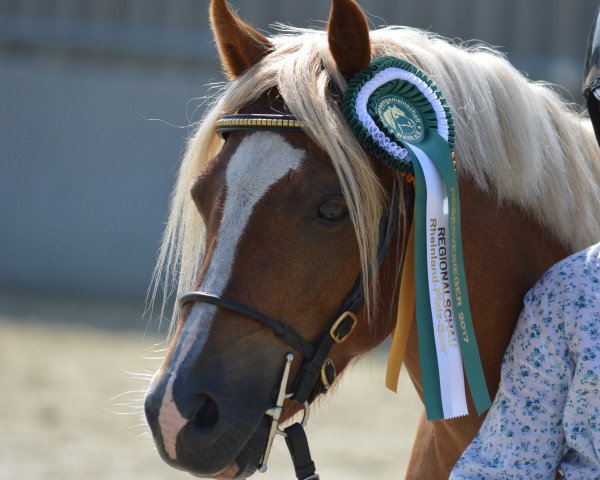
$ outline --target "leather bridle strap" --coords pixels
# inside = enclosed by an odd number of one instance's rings
[[[289,325],[272,319],[266,315],[244,305],[231,300],[212,294],[198,291],[186,293],[179,298],[179,306],[182,307],[187,303],[196,302],[210,304],[233,312],[249,318],[271,329],[275,335],[293,347],[306,358],[312,358],[315,351],[315,347],[307,341],[294,329]]]
[[[344,309],[329,330],[325,332],[317,343],[316,351],[312,357],[307,357],[302,364],[293,389],[294,394],[293,399],[302,404],[307,401],[312,402],[316,396],[321,393],[325,393],[335,378],[336,372],[332,362],[328,363],[329,369],[323,367],[328,355],[335,343],[342,343],[347,337],[357,324],[358,320],[357,316],[358,310]],[[321,382],[317,381],[321,375]]]
[[[320,478],[316,473],[316,468],[311,456],[305,431],[301,424],[295,423],[284,429],[286,435],[285,440],[291,455],[297,479],[300,480],[317,480]]]

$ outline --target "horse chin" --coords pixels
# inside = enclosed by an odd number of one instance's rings
[[[261,459],[266,445],[268,432],[269,422],[265,416],[265,419],[249,440],[228,466],[219,472],[209,474],[190,471],[191,475],[201,478],[212,478],[220,480],[233,479],[244,479],[250,477],[257,471],[258,465]]]
[[[234,462],[222,472],[218,475],[228,475],[233,473],[233,466],[237,467],[233,477],[229,476],[224,476],[219,478],[236,478],[243,479],[252,476],[257,470],[266,446],[270,422],[269,418],[265,417],[257,430],[242,450],[237,456]]]
[[[234,462],[227,467],[222,471],[217,474],[207,477],[203,474],[191,473],[193,476],[201,478],[211,478],[219,480],[235,479],[239,471],[239,466]],[[239,477],[242,478],[244,477]]]

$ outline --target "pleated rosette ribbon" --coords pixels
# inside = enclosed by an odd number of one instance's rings
[[[413,65],[394,57],[381,57],[352,78],[344,95],[343,108],[346,119],[354,134],[369,153],[391,167],[415,178],[415,205],[409,242],[415,242],[407,248],[402,275],[398,319],[388,361],[386,385],[395,392],[413,313],[416,312],[421,375],[427,417],[431,420],[452,418],[468,414],[463,366],[478,415],[491,405],[472,324],[464,270],[460,224],[460,197],[454,162],[454,126],[450,110],[443,95],[430,78]]]

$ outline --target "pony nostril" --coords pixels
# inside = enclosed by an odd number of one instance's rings
[[[212,398],[204,394],[198,394],[199,403],[191,417],[190,421],[194,423],[197,426],[203,428],[210,429],[216,426],[219,416],[217,404]]]

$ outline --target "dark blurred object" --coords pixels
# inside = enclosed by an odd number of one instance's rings
[[[585,63],[583,90],[583,94],[586,100],[587,106],[589,113],[599,145],[600,145],[600,25],[598,21],[600,14],[600,8],[590,32],[587,48]]]

